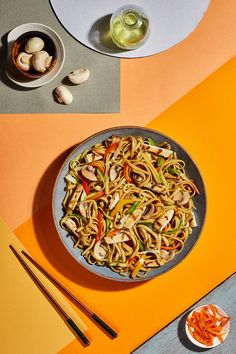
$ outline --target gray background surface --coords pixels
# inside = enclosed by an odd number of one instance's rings
[[[226,354],[236,354],[236,339],[235,335],[236,331],[236,272],[230,278],[214,289],[207,295],[195,304],[183,314],[154,336],[138,348],[131,353],[134,354],[186,354],[199,352],[203,353]],[[215,348],[207,349],[200,348],[191,343],[187,336],[184,328],[186,319],[189,313],[195,308],[201,305],[209,304],[210,303],[215,304],[222,308],[227,314],[227,315],[231,317],[229,334],[223,343]]]
[[[120,80],[119,59],[106,56],[95,52],[82,45],[66,32],[57,19],[52,10],[48,0],[43,0],[39,1],[33,0],[29,1],[25,0],[8,1],[0,0],[0,31],[1,35],[0,54],[0,113],[102,113],[119,112],[120,106]],[[6,41],[6,36],[9,31],[17,26],[28,22],[37,22],[42,23],[50,27],[56,31],[62,39],[65,47],[66,56],[64,66],[58,76],[49,83],[42,87],[31,89],[21,87],[11,82],[5,75]],[[65,78],[71,70],[81,67],[88,67],[90,70],[90,79],[85,83],[78,86],[70,86]],[[54,101],[52,94],[54,88],[62,83],[70,89],[74,97],[73,103],[68,106],[60,105]],[[66,10],[66,0],[65,2],[65,12]]]

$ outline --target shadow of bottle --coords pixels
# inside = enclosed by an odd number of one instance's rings
[[[97,50],[104,52],[108,54],[117,54],[125,51],[125,50],[118,48],[113,42],[110,35],[110,19],[112,15],[110,14],[109,14],[97,20],[92,26],[88,34],[89,40]]]

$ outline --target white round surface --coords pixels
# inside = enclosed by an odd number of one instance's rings
[[[88,0],[84,1],[80,0],[50,0],[55,13],[61,23],[72,36],[86,46],[96,51],[113,56],[123,58],[130,58],[143,57],[159,53],[170,48],[185,39],[196,27],[202,18],[208,7],[210,0],[136,0],[133,4],[143,7],[150,19],[150,34],[146,42],[140,48],[130,51],[126,51],[116,47],[112,42],[109,36],[109,21],[112,13],[118,8],[124,5],[133,3],[122,0],[115,1],[103,0],[98,1],[92,0]]]

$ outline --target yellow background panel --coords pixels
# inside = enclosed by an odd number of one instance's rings
[[[73,340],[74,336],[73,334],[53,307],[37,287],[10,249],[8,245],[12,244],[15,249],[19,251],[23,249],[22,245],[5,223],[0,218],[0,247],[1,251],[0,264],[1,304],[0,339],[1,353],[8,354],[24,354],[28,353],[39,354],[49,354],[56,353],[60,348]],[[87,329],[86,325],[82,322],[74,310],[69,305],[61,293],[45,279],[39,273],[34,267],[31,267],[38,277],[54,297],[62,306],[83,332]]]

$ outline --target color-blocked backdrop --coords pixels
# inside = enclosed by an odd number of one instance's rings
[[[235,243],[235,232],[229,229],[230,222],[233,218],[232,198],[222,189],[218,190],[217,169],[219,161],[234,168],[231,164],[235,131],[235,85],[234,81],[236,65],[235,60],[227,61],[235,55],[236,43],[235,13],[236,5],[233,0],[226,1],[212,0],[208,12],[196,30],[181,44],[159,55],[143,59],[121,61],[121,112],[116,114],[80,114],[46,115],[28,114],[0,115],[1,138],[0,143],[0,154],[2,183],[0,190],[1,203],[0,214],[12,228],[18,227],[17,236],[33,255],[75,293],[100,310],[100,314],[120,331],[120,337],[114,341],[109,340],[99,329],[77,310],[89,328],[89,332],[93,343],[86,351],[97,354],[99,348],[112,353],[119,353],[121,348],[127,348],[127,353],[163,326],[235,270],[233,250]],[[174,270],[152,281],[136,287],[119,286],[115,285],[111,290],[111,283],[85,272],[80,273],[80,267],[69,256],[58,242],[50,212],[50,194],[56,174],[63,160],[71,147],[90,134],[105,128],[124,124],[147,125],[171,136],[185,147],[198,164],[207,186],[208,198],[208,208],[207,221],[200,241],[189,257]],[[150,295],[150,309],[156,313],[156,322],[149,315],[143,316],[137,310],[142,302],[144,293]],[[60,353],[66,354],[81,350],[80,344],[75,339],[69,346],[61,349]],[[227,144],[222,146],[219,154],[215,154],[215,143],[224,140],[227,135]],[[222,249],[222,240],[226,234],[231,247]],[[118,311],[112,304],[119,305],[125,303],[124,312]],[[217,220],[228,220],[223,225],[223,235]],[[181,99],[180,98],[207,77],[207,79]],[[179,101],[154,120],[153,119],[176,101]],[[189,288],[188,284],[190,276],[196,280]],[[174,288],[177,295],[173,303],[171,295]],[[141,318],[142,326],[134,326]],[[56,249],[62,258],[58,260]],[[219,264],[218,253],[223,261]],[[210,160],[205,151],[210,151]],[[220,209],[219,205],[227,206]]]

